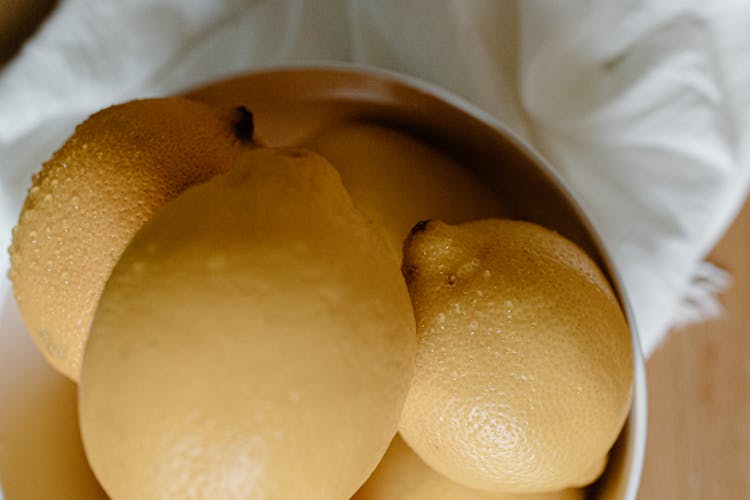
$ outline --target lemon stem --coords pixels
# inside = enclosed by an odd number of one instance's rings
[[[234,132],[237,139],[244,143],[254,143],[254,128],[255,130],[253,113],[244,106],[239,106],[235,109],[237,117],[237,120],[234,125]]]

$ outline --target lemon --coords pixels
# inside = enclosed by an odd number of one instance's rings
[[[463,485],[485,490],[518,493],[551,491],[588,484],[597,478],[606,463],[606,456],[623,424],[630,406],[632,386],[632,353],[628,326],[610,284],[594,262],[577,246],[557,233],[528,222],[488,219],[452,226],[436,221],[417,224],[405,244],[403,269],[416,313],[418,344],[414,375],[399,429],[407,443],[433,468]]]
[[[112,498],[167,498],[348,499],[374,470],[396,431],[411,376],[416,340],[415,323],[408,293],[397,263],[377,229],[353,205],[336,172],[323,158],[306,150],[261,148],[245,154],[230,172],[188,190],[148,220],[126,248],[103,292],[88,339],[79,389],[80,424],[85,450],[96,476]]]
[[[520,495],[490,492],[468,488],[455,482],[436,472],[421,460],[404,442],[398,434],[392,442],[377,469],[351,500],[584,500],[583,490],[569,489],[558,492]]]
[[[382,229],[388,243],[400,260],[404,240],[416,221],[431,218],[457,223],[485,217],[507,217],[510,213],[509,209],[486,180],[445,152],[406,131],[371,123],[354,121],[332,126],[306,142],[306,146],[326,157],[340,172],[344,184],[358,208]]]
[[[74,133],[33,178],[10,247],[11,266],[10,273],[14,294],[28,331],[47,360],[59,371],[74,381],[78,380],[82,355],[91,320],[104,284],[121,252],[138,228],[159,208],[186,188],[227,170],[239,152],[251,146],[252,122],[250,115],[241,109],[214,107],[180,98],[138,100],[110,107],[94,114],[76,128]]]

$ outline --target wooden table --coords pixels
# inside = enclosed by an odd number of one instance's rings
[[[745,358],[750,358],[750,201],[731,228],[712,253],[711,260],[730,271],[734,278],[734,285],[722,298],[727,313],[720,319],[674,332],[648,361],[649,405],[649,433],[646,463],[639,497],[643,499],[718,500],[750,499],[750,362]],[[0,0],[0,65],[11,56],[23,40],[54,5],[56,0]]]
[[[672,332],[667,340],[647,362],[649,391],[649,430],[647,454],[639,499],[733,499],[750,499],[750,349],[750,202],[747,202],[732,226],[710,255],[710,260],[731,272],[734,284],[721,299],[726,312],[720,319]]]

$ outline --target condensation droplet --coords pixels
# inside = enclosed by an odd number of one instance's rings
[[[479,260],[475,258],[473,258],[467,262],[463,264],[458,268],[457,273],[458,277],[462,278],[466,278],[472,275],[477,271],[481,264]]]
[[[21,216],[21,222],[26,222],[32,219],[35,214],[35,212],[33,208],[29,208],[25,210],[24,211]]]
[[[485,269],[482,274],[483,278],[487,279],[491,278],[491,272],[489,269]]]

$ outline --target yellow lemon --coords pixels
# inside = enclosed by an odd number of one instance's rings
[[[558,492],[522,495],[489,492],[470,488],[459,484],[436,472],[420,459],[404,442],[398,434],[392,442],[378,467],[368,480],[351,500],[584,500],[583,490],[569,489]]]
[[[186,191],[147,222],[125,250],[103,292],[87,344],[79,390],[80,425],[86,453],[98,479],[113,498],[160,498],[348,499],[374,470],[396,431],[411,376],[416,339],[415,323],[408,293],[395,258],[373,224],[355,209],[336,172],[323,158],[303,149],[259,149],[243,155],[239,164],[227,173]]]
[[[606,457],[622,426],[630,406],[632,379],[632,356],[629,329],[609,283],[593,261],[573,243],[554,232],[528,222],[488,219],[452,226],[436,221],[417,224],[405,244],[403,268],[415,310],[418,338],[415,373],[399,428],[405,440],[431,467],[454,480],[474,488],[502,492],[544,492],[585,485],[596,479],[605,465]]]
[[[83,350],[90,323],[105,282],[119,255],[138,228],[160,207],[188,187],[228,169],[239,152],[251,146],[252,126],[251,115],[242,109],[217,108],[182,98],[137,100],[105,109],[93,115],[77,127],[74,133],[34,177],[13,235],[10,272],[14,293],[28,331],[48,361],[58,370],[73,380],[78,381]]]

